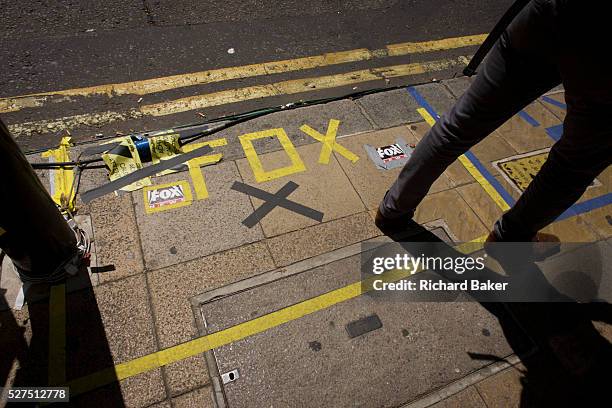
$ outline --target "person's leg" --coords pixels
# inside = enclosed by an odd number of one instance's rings
[[[420,142],[394,184],[390,188],[379,207],[379,213],[386,219],[396,219],[403,216],[411,217],[433,183],[451,163],[514,115],[522,108],[546,91],[559,84],[561,79],[555,66],[546,55],[536,56],[532,50],[525,48],[517,49],[511,44],[522,44],[525,36],[542,38],[549,34],[539,32],[543,29],[537,24],[548,18],[546,12],[538,9],[534,6],[525,10],[509,28],[490,53],[471,86],[459,99],[453,108],[439,120]]]
[[[612,104],[604,109],[594,107],[585,109],[573,107],[572,99],[568,98],[568,111],[564,123],[564,132],[562,138],[552,148],[548,158],[537,175],[513,207],[495,224],[494,231],[496,240],[511,241],[524,241],[532,239],[538,231],[553,221],[574,203],[578,200],[597,175],[612,163],[612,127],[606,117],[612,109]]]
[[[596,8],[586,6],[580,2],[567,2],[557,6],[555,17],[555,35],[558,45],[558,66],[565,90],[565,97],[568,109],[564,123],[564,132],[561,140],[553,146],[548,159],[527,189],[511,210],[496,223],[494,233],[496,240],[515,241],[529,240],[541,229],[553,221],[579,199],[594,178],[612,163],[612,125],[608,119],[612,110],[612,78],[609,73],[612,62],[607,54],[602,55],[601,50],[607,46],[608,36],[607,20],[611,6],[596,2]]]

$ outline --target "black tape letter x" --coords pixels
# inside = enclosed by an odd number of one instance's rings
[[[254,226],[271,211],[278,206],[284,208],[320,222],[322,221],[324,214],[318,211],[295,202],[291,201],[286,198],[288,196],[300,186],[291,180],[274,194],[269,193],[265,191],[240,182],[234,182],[231,188],[232,189],[266,201],[241,223],[251,229]]]

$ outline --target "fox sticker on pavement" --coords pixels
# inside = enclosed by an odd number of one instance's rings
[[[408,161],[412,153],[414,146],[407,144],[402,138],[398,138],[394,144],[379,147],[375,147],[370,145],[363,145],[370,158],[373,161],[377,168],[385,170],[401,167]]]
[[[383,161],[385,163],[389,163],[390,161],[402,159],[407,157],[406,154],[400,145],[398,143],[387,146],[380,147],[376,149],[379,156]]]
[[[144,201],[146,213],[152,213],[180,207],[192,204],[192,195],[191,188],[188,182],[184,180],[160,185],[149,186],[144,188]]]

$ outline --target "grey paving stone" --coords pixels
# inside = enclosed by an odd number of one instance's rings
[[[448,80],[441,81],[450,91],[453,95],[457,98],[463,94],[467,90],[473,80],[468,77],[460,77]]]
[[[196,200],[195,193],[192,205],[149,214],[144,211],[144,192],[140,190],[133,193],[137,221],[140,232],[146,268],[155,269],[190,260],[259,240],[263,238],[262,230],[258,225],[250,229],[240,223],[254,210],[246,194],[230,190],[231,184],[241,179],[235,164],[231,162],[221,162],[215,165],[202,168],[209,195],[208,199]],[[189,173],[182,172],[157,178],[154,183],[161,184],[190,179]]]
[[[368,95],[356,101],[365,109],[367,115],[374,121],[378,128],[388,128],[422,120],[416,109],[419,107],[415,100],[408,94],[407,90],[402,88],[395,90]]]
[[[455,104],[455,99],[446,89],[441,83],[431,83],[429,84],[420,85],[415,87],[421,95],[436,111],[440,115],[449,110]]]

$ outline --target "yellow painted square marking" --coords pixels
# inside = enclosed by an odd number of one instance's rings
[[[306,170],[305,166],[296,149],[290,140],[283,128],[276,128],[243,135],[239,138],[247,159],[253,171],[256,181],[260,183],[265,181],[269,181]],[[267,137],[277,137],[281,145],[291,161],[291,165],[269,171],[265,171],[252,142],[258,139],[266,138]]]

